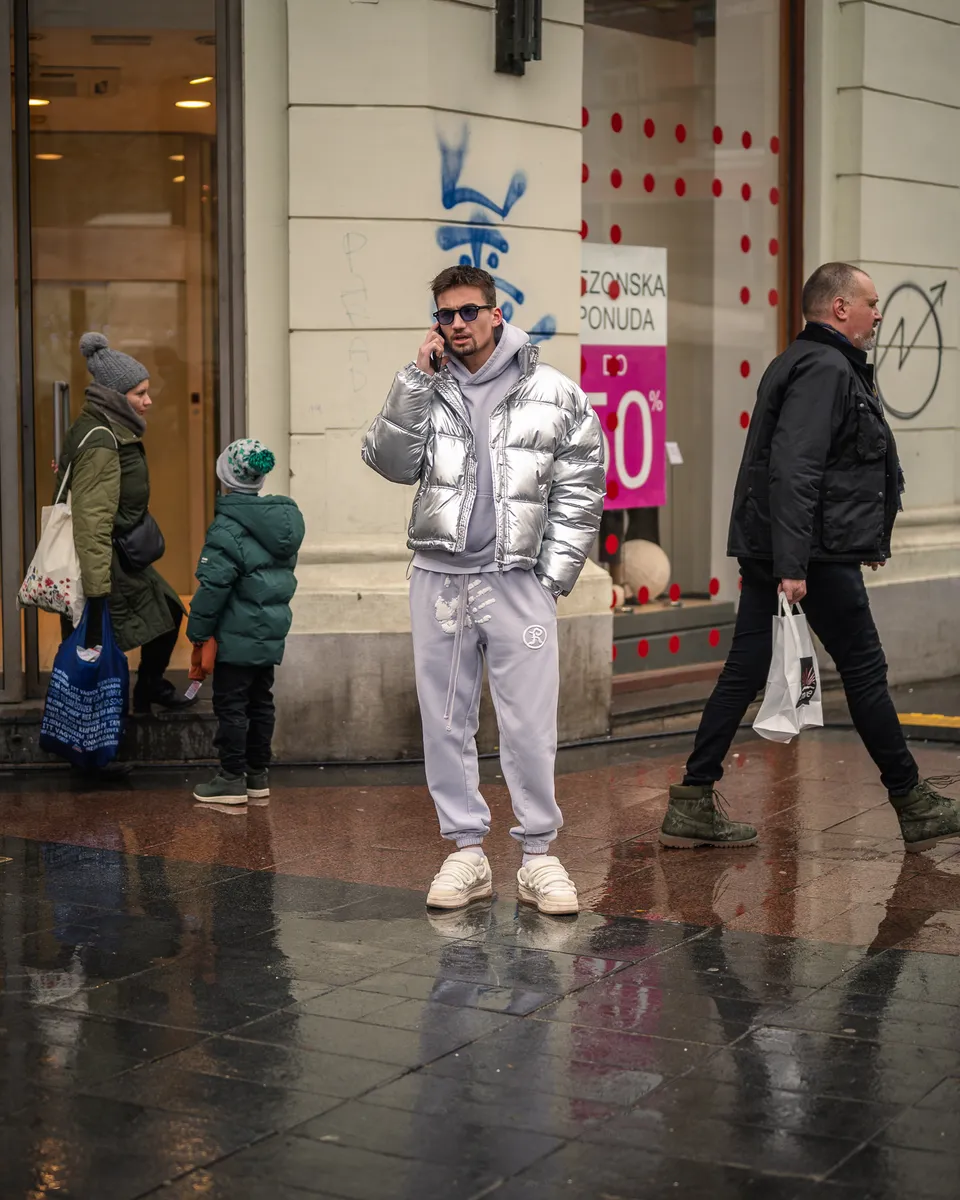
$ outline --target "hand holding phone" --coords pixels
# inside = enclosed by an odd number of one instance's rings
[[[416,361],[417,367],[426,374],[432,375],[440,371],[446,346],[440,330],[439,324],[435,323],[431,328],[419,350]]]

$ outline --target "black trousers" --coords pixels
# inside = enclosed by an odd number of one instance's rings
[[[860,566],[853,563],[814,562],[809,565],[806,598],[801,604],[809,624],[832,658],[841,677],[854,726],[880,772],[883,785],[894,794],[906,794],[918,781],[918,767],[908,748],[887,684],[887,665],[871,611]],[[723,776],[723,761],[749,707],[765,684],[772,656],[772,617],[778,614],[778,584],[770,561],[741,559],[742,593],[731,649],[717,684],[703,712],[692,755],[688,760],[684,784],[711,785]]]
[[[217,661],[213,675],[213,708],[218,721],[218,730],[215,742],[223,772],[235,776],[267,770],[271,760],[275,715],[273,692],[275,668],[246,666]]]

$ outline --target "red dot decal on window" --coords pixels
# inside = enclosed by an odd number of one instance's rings
[[[618,376],[621,372],[622,368],[619,355],[610,355],[608,361],[606,371],[608,375],[613,377]]]
[[[649,193],[653,192],[655,185],[655,180],[653,175],[648,173],[644,177],[643,184],[645,191]]]
[[[708,636],[708,640],[711,647],[718,647],[720,640],[720,633],[718,629],[712,629]]]
[[[680,197],[684,196],[686,191],[686,184],[683,178],[678,178],[675,182],[675,191],[677,196]]]
[[[778,136],[775,135],[770,138],[770,149],[773,154],[778,154],[780,149],[780,140]]]
[[[580,234],[582,239],[586,238],[588,234],[588,226],[586,221],[582,221]]]
[[[612,432],[618,428],[618,415],[614,413],[607,414],[605,422],[608,430]]]
[[[772,256],[776,256],[779,251],[779,244],[777,238],[771,238],[769,244],[769,252]]]
[[[740,246],[743,253],[749,253],[752,244],[749,236],[745,235],[741,238]]]
[[[648,118],[644,121],[643,129],[644,133],[647,138],[653,138],[656,130],[655,123],[652,119]]]
[[[743,305],[749,304],[750,298],[750,293],[749,288],[743,287],[740,291],[740,300]]]
[[[611,299],[616,300],[620,294],[620,283],[616,280],[612,280],[608,288],[608,294]]]
[[[645,658],[649,655],[649,643],[647,639],[640,639],[637,646],[638,657]]]
[[[743,183],[741,190],[741,196],[744,201],[749,201],[751,198],[752,190],[749,183]]]
[[[615,610],[617,606],[617,594],[615,588],[612,591],[612,596],[610,608]]]
[[[677,654],[680,649],[680,638],[676,634],[670,637],[668,644],[669,652],[672,654]]]
[[[605,550],[607,554],[612,555],[616,554],[619,549],[620,543],[619,538],[613,534],[609,534],[605,540]]]
[[[771,307],[777,306],[778,302],[778,293],[776,289],[771,289],[768,294],[768,302]]]
[[[722,194],[723,187],[720,179],[714,179],[712,183],[712,192],[715,198],[719,198]]]
[[[606,494],[609,499],[614,500],[619,496],[619,483],[615,480],[609,480],[607,484]]]
[[[708,587],[709,594],[712,596],[718,595],[720,590],[720,580],[714,577],[710,579]]]
[[[612,645],[612,661],[616,661],[617,657],[617,649],[616,645]]]
[[[682,124],[678,124],[675,130],[676,142],[681,143],[685,142],[687,135],[686,127]]]
[[[745,430],[749,427],[750,421],[750,415],[745,411],[740,414],[739,420],[741,428]]]
[[[589,171],[588,165],[584,163],[582,166],[582,183],[586,183],[589,179],[590,172]]]
[[[580,364],[581,375],[585,374],[587,367],[585,356],[581,355]]]
[[[614,169],[611,171],[610,180],[611,184],[615,189],[619,189],[622,185],[623,179],[621,171],[618,169]]]
[[[611,118],[611,128],[615,133],[619,133],[623,127],[623,120],[621,114],[615,111]]]
[[[741,139],[744,149],[749,149],[752,145],[752,134],[748,131],[744,131]]]
[[[583,106],[582,111],[582,126],[585,127],[589,124],[590,117],[589,116],[589,112],[587,108]]]
[[[646,605],[649,601],[649,590],[645,585],[638,590],[637,598],[639,605]]]
[[[610,238],[612,242],[616,244],[620,242],[622,237],[622,231],[620,225],[614,224],[610,230]]]
[[[716,145],[720,145],[723,140],[723,132],[721,127],[715,126],[713,129],[712,134],[713,140]]]
[[[581,276],[581,296],[585,295],[587,290],[587,282],[585,278]]]
[[[740,364],[740,373],[743,378],[748,378],[750,374],[750,362],[744,359]]]
[[[676,602],[679,601],[681,594],[681,590],[679,584],[675,583],[671,585],[669,592],[669,597],[672,602]]]
[[[776,205],[779,203],[780,195],[778,187],[772,187],[770,190],[769,197],[771,204]]]

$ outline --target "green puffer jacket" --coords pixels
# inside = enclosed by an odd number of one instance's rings
[[[200,585],[192,601],[187,631],[188,640],[198,644],[214,636],[218,642],[217,660],[237,665],[254,666],[280,665],[283,657],[285,640],[292,622],[290,603],[297,586],[294,570],[305,530],[303,518],[295,502],[287,497],[235,493],[219,497],[196,573]]]
[[[110,613],[117,642],[123,651],[132,650],[174,629],[173,609],[185,611],[175,591],[152,566],[140,572],[127,572],[120,563],[113,544],[113,534],[127,532],[140,522],[148,508],[150,497],[149,471],[141,438],[95,403],[95,390],[89,390],[83,410],[66,435],[57,473],[55,496],[67,467],[71,462],[70,487],[74,538],[86,597],[109,597]],[[104,431],[92,435],[78,451],[84,437],[98,427]]]

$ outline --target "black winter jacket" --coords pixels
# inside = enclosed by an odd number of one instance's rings
[[[881,562],[889,557],[892,528],[900,505],[901,478],[895,442],[883,412],[866,354],[818,325],[809,323],[796,340],[769,365],[761,380],[735,490],[727,553],[733,557],[772,559],[775,578],[805,579],[810,560]]]

